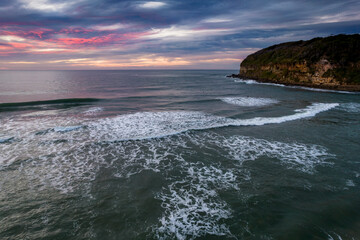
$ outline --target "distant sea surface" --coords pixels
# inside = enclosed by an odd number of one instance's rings
[[[0,239],[360,239],[360,94],[278,86],[224,77],[236,71],[153,71],[0,71]]]

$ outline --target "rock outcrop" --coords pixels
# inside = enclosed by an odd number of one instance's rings
[[[317,38],[307,41],[302,41],[283,43],[266,48],[248,56],[240,65],[240,71],[239,75],[232,75],[245,79],[253,79],[259,81],[293,85],[352,91],[360,91],[360,34],[353,35],[340,35],[323,38]]]

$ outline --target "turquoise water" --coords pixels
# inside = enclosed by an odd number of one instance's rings
[[[234,72],[228,71],[164,71],[1,71],[0,79],[0,239],[360,239],[360,161],[359,157],[360,137],[360,94],[320,91],[263,84],[224,77]]]

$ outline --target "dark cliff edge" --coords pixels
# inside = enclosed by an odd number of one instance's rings
[[[316,38],[306,41],[289,42],[271,46],[254,53],[245,58],[240,66],[240,72],[230,76],[245,79],[253,79],[262,82],[267,82],[290,85],[349,91],[360,91],[360,34],[352,35],[340,35],[323,38]]]

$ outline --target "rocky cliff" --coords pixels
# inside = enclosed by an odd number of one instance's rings
[[[333,89],[353,91],[360,91],[360,34],[353,35],[340,35],[323,38],[317,38],[307,41],[302,41],[283,43],[266,48],[248,56],[240,65],[240,74],[234,76],[247,79],[254,79],[260,81],[293,85]]]

